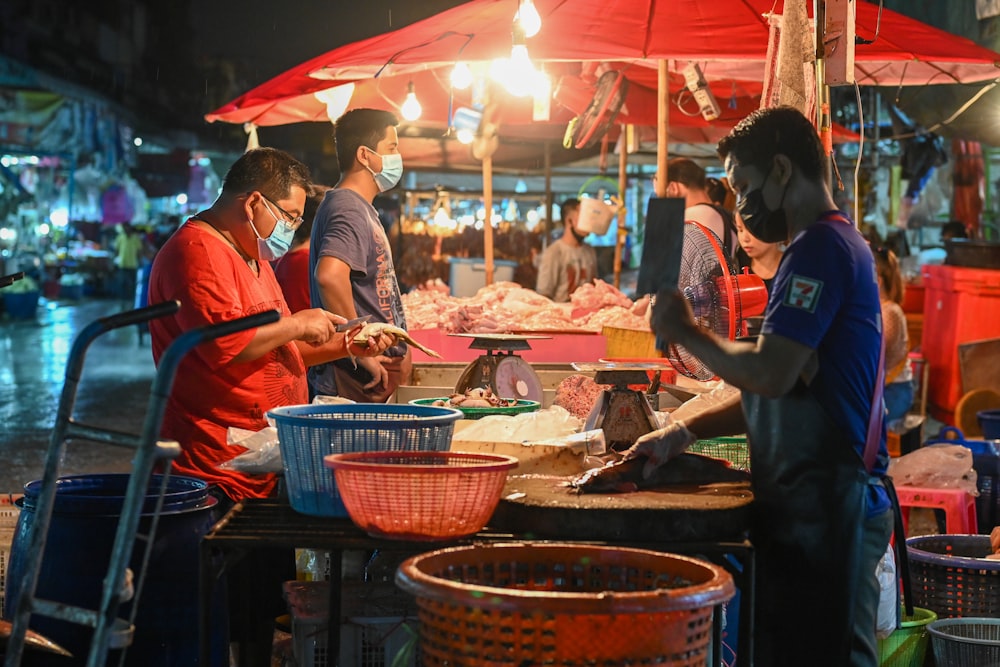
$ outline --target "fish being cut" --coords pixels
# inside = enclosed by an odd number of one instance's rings
[[[699,454],[683,453],[657,468],[649,478],[642,477],[645,458],[613,461],[600,468],[591,470],[571,480],[569,485],[579,493],[622,493],[658,487],[674,485],[695,486],[720,482],[745,482],[750,480],[749,473],[732,468],[726,462]]]
[[[440,354],[426,347],[414,339],[403,329],[386,323],[378,322],[365,324],[357,334],[353,337],[352,342],[357,345],[366,346],[370,337],[384,333],[388,334],[413,346],[427,354],[435,358],[441,358]]]

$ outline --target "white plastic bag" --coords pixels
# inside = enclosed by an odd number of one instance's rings
[[[876,633],[879,639],[885,639],[897,629],[898,623],[899,605],[898,582],[894,551],[891,543],[876,567],[876,574],[880,588],[880,594],[877,614]]]
[[[228,469],[251,474],[277,473],[282,471],[282,463],[276,427],[270,426],[257,432],[231,427],[227,430],[227,443],[231,445],[238,445],[248,450],[233,458],[218,465],[218,469]]]
[[[455,440],[467,441],[522,442],[535,442],[546,439],[565,437],[580,431],[583,422],[558,405],[541,410],[513,415],[489,415],[476,420],[455,435]]]
[[[918,449],[910,453],[891,460],[887,471],[896,486],[910,486],[926,488],[955,488],[964,490],[974,496],[978,496],[977,481],[977,473],[973,466],[972,451],[966,446],[945,444],[933,444]]]
[[[685,421],[702,412],[727,402],[741,393],[739,389],[727,384],[723,381],[718,381],[710,391],[699,394],[685,402],[671,413],[672,419]]]

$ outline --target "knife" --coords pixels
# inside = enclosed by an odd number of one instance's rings
[[[336,332],[342,332],[350,330],[360,325],[367,323],[371,319],[372,315],[365,315],[350,320],[344,323],[336,325]]]

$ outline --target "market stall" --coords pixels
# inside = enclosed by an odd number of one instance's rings
[[[505,135],[528,110],[532,121],[558,121],[559,105],[551,105],[550,92],[567,64],[598,62],[631,78],[644,69],[656,110],[658,169],[665,170],[667,146],[682,115],[669,112],[670,77],[683,74],[694,64],[701,69],[684,81],[706,116],[730,114],[705,102],[711,91],[739,109],[736,84],[726,89],[726,80],[757,83],[739,85],[739,93],[759,94],[762,81],[772,96],[779,87],[782,71],[776,68],[775,32],[780,24],[773,3],[764,0],[715,3],[648,0],[643,7],[595,1],[569,6],[562,3],[537,2],[540,32],[532,37],[517,29],[510,59],[502,58],[511,49],[510,8],[496,1],[470,2],[405,28],[331,50],[265,83],[206,116],[210,120],[266,125],[333,119],[351,105],[392,102],[426,89],[425,104],[447,102],[447,128],[453,128],[453,111],[466,103],[450,75],[461,67],[470,80],[475,68],[494,71],[510,89],[518,88],[514,98],[487,99],[485,88],[473,86],[472,106],[487,112],[500,101]],[[956,82],[984,81],[996,77],[996,54],[973,43],[867,3],[842,3],[829,8],[821,2],[822,15],[815,30],[824,47],[800,53],[803,63],[815,63],[819,69],[805,79],[819,84],[920,85],[944,79]],[[829,142],[831,125],[822,89],[813,106],[827,114],[818,124]],[[485,194],[491,189],[493,157],[482,152]],[[492,279],[490,228],[485,233],[488,277]],[[531,63],[544,64],[547,81]],[[627,109],[641,106],[633,94]],[[498,119],[487,118],[494,134]],[[390,96],[386,92],[402,86],[406,89]],[[606,107],[608,100],[594,97],[594,102]],[[516,96],[536,101],[528,106]],[[854,34],[866,36],[855,44]],[[611,125],[614,112],[604,118]],[[373,87],[375,96],[364,94]]]

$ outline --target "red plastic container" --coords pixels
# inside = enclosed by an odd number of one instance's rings
[[[953,411],[963,393],[958,354],[958,344],[1000,337],[1000,271],[942,265],[929,265],[922,268],[923,285],[925,289],[923,346],[923,354],[930,368],[929,375],[928,400],[934,417],[948,424],[953,423]]]
[[[518,465],[518,460],[512,456],[466,452],[406,452],[379,451],[331,454],[324,457],[325,466],[333,469],[339,493],[353,523],[376,538],[423,541],[454,539],[474,534],[484,527],[499,503],[508,472]]]

